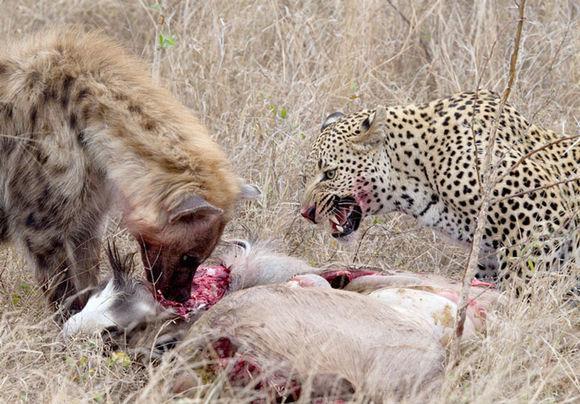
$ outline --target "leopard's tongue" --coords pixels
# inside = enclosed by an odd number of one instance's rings
[[[188,318],[192,312],[196,312],[200,310],[205,310],[211,307],[216,303],[224,296],[228,289],[230,284],[230,269],[222,265],[214,266],[200,266],[197,270],[192,282],[192,290],[190,298],[186,301],[182,303],[173,301],[166,299],[158,290],[156,298],[162,306],[172,309],[179,317]]]

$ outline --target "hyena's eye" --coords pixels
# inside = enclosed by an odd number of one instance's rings
[[[328,170],[324,172],[324,179],[327,180],[331,180],[335,178],[337,170],[335,169],[331,169],[333,170]]]
[[[189,268],[195,268],[199,265],[199,261],[197,258],[187,254],[184,254],[181,258],[181,262],[182,266]]]

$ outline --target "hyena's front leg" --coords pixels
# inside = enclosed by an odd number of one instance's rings
[[[72,236],[67,243],[67,250],[69,254],[70,270],[75,289],[79,293],[78,300],[81,307],[85,304],[88,297],[86,291],[90,288],[97,285],[99,274],[99,256],[101,245],[101,241],[100,232],[88,226],[88,227]]]
[[[28,254],[35,271],[36,278],[40,286],[52,304],[57,305],[61,304],[69,297],[73,296],[77,292],[69,270],[70,262],[67,252],[65,240],[60,236],[54,236],[50,237],[46,234],[37,234],[33,236],[29,235],[25,235],[23,239],[24,248]]]
[[[96,286],[98,279],[98,252],[99,240],[89,237],[64,238],[59,236],[44,234],[35,234],[33,238],[29,235],[24,237],[24,246],[35,268],[36,278],[50,303],[58,307],[66,303],[68,307],[63,307],[68,313],[80,310],[85,305],[86,294],[82,293],[92,286]]]

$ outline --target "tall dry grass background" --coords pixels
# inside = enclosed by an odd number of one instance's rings
[[[326,233],[298,218],[298,203],[302,190],[302,169],[309,146],[325,115],[336,110],[351,111],[376,105],[420,102],[479,86],[501,91],[506,82],[517,12],[514,1],[388,0],[315,1],[267,0],[211,1],[174,0],[157,3],[152,0],[0,0],[0,32],[2,42],[10,42],[26,33],[67,24],[80,24],[87,28],[99,28],[151,63],[152,75],[195,111],[230,155],[237,170],[262,188],[264,196],[257,204],[241,206],[237,217],[228,227],[226,236],[279,239],[282,251],[303,257],[316,264],[335,262],[372,264],[386,268],[437,272],[457,277],[465,264],[467,252],[398,213],[365,221],[358,241],[350,245],[337,244]],[[176,370],[168,363],[158,368],[140,368],[115,357],[101,356],[97,339],[82,340],[70,347],[57,340],[58,327],[51,319],[27,266],[12,249],[0,248],[0,402],[102,402],[133,401],[158,402],[171,399],[169,387]],[[460,365],[446,376],[443,391],[434,402],[578,402],[580,396],[579,312],[572,305],[562,305],[550,290],[542,286],[531,303],[511,303],[490,326],[489,331],[465,351]],[[574,0],[529,1],[518,65],[518,79],[509,101],[533,122],[567,134],[578,134],[579,90],[578,22],[579,3]],[[197,400],[247,401],[250,392],[231,392],[222,380],[196,389]],[[126,250],[137,249],[114,223],[108,236],[123,240]],[[159,35],[176,38],[174,46],[159,47]]]

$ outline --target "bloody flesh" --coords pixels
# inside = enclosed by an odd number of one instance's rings
[[[200,266],[195,275],[192,282],[192,290],[190,298],[186,301],[182,303],[169,300],[164,298],[160,291],[157,291],[157,299],[164,307],[172,309],[177,315],[185,319],[189,318],[193,314],[201,310],[207,310],[221,299],[226,293],[230,284],[230,269],[222,265],[217,265],[213,266]]]
[[[164,298],[160,291],[157,291],[157,300],[166,308],[170,308],[179,316],[185,319],[189,318],[194,313],[208,309],[218,302],[229,290],[231,269],[223,265],[214,265],[212,266],[200,266],[197,270],[192,282],[192,290],[190,298],[185,302],[182,303],[169,300]],[[366,275],[377,275],[379,272],[371,270],[332,269],[319,274],[330,283],[333,288],[341,289],[354,279]]]

